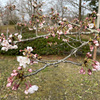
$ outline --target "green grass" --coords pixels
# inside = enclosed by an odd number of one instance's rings
[[[6,28],[13,29],[14,29],[14,25],[6,25],[2,26],[2,29],[8,29]]]
[[[6,33],[7,32],[7,28],[8,28],[10,33],[16,32],[15,31],[14,25],[3,25],[5,26],[0,26],[0,32],[2,33]]]
[[[80,75],[79,73],[80,67],[71,64],[63,63],[59,64],[58,67],[50,66],[36,75],[29,78],[26,78],[28,82],[30,80],[32,84],[38,85],[39,86],[39,90],[33,94],[25,95],[24,92],[24,87],[20,86],[19,90],[17,91],[13,91],[10,89],[6,88],[7,80],[7,79],[10,75],[10,74],[13,69],[18,67],[18,62],[16,61],[16,57],[8,56],[4,56],[0,55],[0,100],[37,100],[100,100],[100,72],[96,72],[90,76],[86,75]],[[54,60],[52,59],[59,59],[63,57],[61,56],[54,56],[56,57],[50,56],[46,57],[46,56],[42,58]],[[70,58],[73,60],[77,62],[82,62],[83,59],[79,57],[75,58]],[[35,69],[37,69],[43,66],[42,64],[37,65],[36,63],[32,68]]]

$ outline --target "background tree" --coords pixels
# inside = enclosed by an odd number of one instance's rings
[[[93,9],[91,10],[96,10],[94,11],[98,12],[98,6],[99,0],[83,0],[89,2],[89,6]]]

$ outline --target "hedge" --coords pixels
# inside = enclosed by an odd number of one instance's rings
[[[8,50],[7,52],[0,50],[1,55],[2,54],[11,55],[21,55],[23,54],[18,51],[21,50],[22,50],[28,46],[29,46],[33,47],[34,51],[33,49],[33,53],[36,53],[40,55],[65,55],[69,53],[70,51],[71,53],[72,48],[71,48],[66,44],[68,43],[64,43],[61,39],[60,41],[57,37],[53,38],[51,37],[47,39],[43,38],[41,38],[31,41],[24,42],[22,43],[18,43],[18,46],[19,48],[15,50]],[[88,52],[89,48],[88,44],[87,46],[82,47],[84,48],[79,49],[78,53],[82,54],[86,54],[84,53]],[[69,44],[76,46],[74,47],[78,47],[80,44],[80,42],[76,42],[74,41],[71,43]],[[52,42],[52,44],[50,47],[50,43]],[[0,48],[1,50],[1,46]],[[57,44],[59,45],[56,45]]]

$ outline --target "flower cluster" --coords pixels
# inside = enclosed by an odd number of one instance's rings
[[[24,79],[24,73],[25,73],[22,67],[20,66],[16,69],[18,70],[13,70],[10,77],[7,79],[7,83],[6,87],[12,87],[12,90],[17,90],[19,87],[21,83]],[[27,72],[32,72],[32,69],[28,69]]]
[[[38,31],[42,29],[44,25],[45,21],[44,20],[45,16],[42,15],[42,9],[40,9],[43,4],[43,1],[41,4],[40,2],[38,3],[35,1],[34,0],[31,4],[34,8],[34,14],[32,14],[31,19],[29,22],[30,25],[29,28],[30,31],[35,30],[39,29],[38,30]]]
[[[93,65],[92,63],[93,69],[91,70],[96,71],[100,71],[100,63],[98,61],[94,61]]]
[[[17,61],[19,62],[19,65],[23,66],[25,69],[28,63],[29,64],[31,65],[35,63],[38,63],[36,59],[37,59],[41,58],[36,54],[31,53],[33,50],[33,48],[28,46],[28,47],[23,50],[21,50],[19,51],[24,53],[22,54],[26,57],[20,56],[17,57]]]
[[[99,42],[97,40],[93,40],[93,42],[95,46],[99,46]]]
[[[17,22],[17,26],[22,27],[26,26],[28,24],[19,22],[18,24]]]
[[[35,58],[36,59],[38,57],[37,54],[33,54],[31,53],[33,50],[33,48],[28,46],[26,49],[22,50],[19,50],[22,52],[23,50],[23,55],[26,57],[21,56],[17,56],[17,60],[19,63],[19,68],[18,66],[17,70],[13,70],[10,77],[8,78],[7,82],[8,82],[6,86],[7,87],[12,87],[12,90],[17,90],[21,83],[24,79],[24,76],[26,72],[31,73],[33,70],[31,68],[26,71],[25,70],[26,66],[29,64],[33,64]],[[38,86],[34,85],[33,86],[29,84],[28,86],[28,83],[25,90],[25,94],[31,93],[29,94],[31,94],[38,90]],[[35,62],[36,64],[36,61]]]
[[[92,73],[92,71],[100,71],[100,63],[98,61],[94,61],[92,58],[92,52],[95,46],[98,47],[100,46],[99,42],[100,40],[100,39],[99,35],[97,35],[93,38],[95,39],[90,39],[89,43],[90,49],[90,53],[89,51],[86,55],[86,57],[84,61],[84,66],[83,64],[84,68],[85,68],[84,70],[83,67],[80,69],[80,74],[85,74],[85,70],[86,69],[87,70],[88,68],[88,74],[91,75]]]
[[[1,50],[8,51],[10,49],[17,49],[18,47],[18,46],[14,44],[14,40],[16,39],[20,41],[22,37],[22,36],[17,33],[13,34],[9,34],[8,38],[6,38],[6,36],[2,33],[1,32],[0,43],[2,47]]]
[[[20,84],[20,83],[23,78],[22,79],[23,73],[22,71],[20,74],[20,72],[16,70],[13,70],[12,74],[11,72],[11,75],[7,80],[8,83],[7,83],[6,87],[11,87],[12,85],[12,90],[17,90]],[[22,70],[22,68],[19,69],[18,67],[18,70]],[[19,80],[20,78],[21,80]],[[18,79],[18,80],[17,81],[17,79]]]

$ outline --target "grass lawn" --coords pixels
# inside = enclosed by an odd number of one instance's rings
[[[6,33],[7,32],[7,28],[8,28],[10,33],[14,32],[15,30],[14,25],[3,25],[5,26],[0,26],[1,32],[2,33]]]
[[[100,72],[96,72],[90,76],[86,74],[87,75],[80,75],[79,73],[80,67],[79,67],[75,65],[64,63],[59,64],[58,67],[50,66],[36,75],[30,77],[30,80],[33,85],[37,85],[39,86],[39,90],[33,94],[25,95],[24,92],[24,87],[19,86],[21,87],[16,91],[12,91],[11,89],[6,88],[7,80],[7,79],[10,75],[11,71],[15,68],[18,67],[18,62],[16,61],[16,57],[0,55],[0,100],[100,100]],[[51,56],[45,57],[47,56],[43,56],[43,59],[48,59],[52,60],[55,59],[59,59],[63,57],[64,56],[54,56],[56,57]],[[75,58],[70,58],[70,60],[72,59],[77,62],[82,62],[83,59],[79,57]],[[37,69],[43,66],[41,65],[43,64],[34,64],[33,69]],[[27,80],[28,82],[29,78],[27,78]]]

